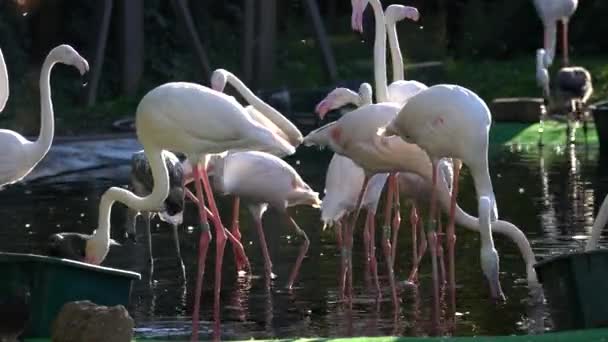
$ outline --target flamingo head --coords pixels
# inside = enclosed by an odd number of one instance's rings
[[[481,265],[482,271],[488,282],[490,289],[491,299],[497,302],[506,300],[501,288],[499,278],[499,256],[493,244],[491,232],[490,220],[491,212],[493,207],[492,202],[489,197],[484,196],[479,199],[479,213],[480,233],[482,237],[481,258]]]
[[[87,240],[85,248],[85,253],[84,262],[92,264],[97,265],[101,264],[109,252],[109,248],[111,243],[111,239],[104,238],[101,234],[97,234],[94,232],[91,238]]]
[[[351,0],[352,7],[351,24],[353,30],[358,32],[363,33],[363,13],[366,7],[370,0]]]
[[[420,17],[420,13],[416,7],[399,5],[391,5],[385,10],[386,22],[397,22],[407,18],[413,21],[418,21]]]
[[[51,58],[56,61],[60,63],[73,66],[78,69],[81,75],[86,74],[89,70],[89,65],[86,59],[83,58],[74,48],[67,44],[63,44],[56,47],[50,52],[47,58]]]
[[[318,115],[321,120],[323,120],[327,113],[332,110],[339,108],[349,103],[353,103],[359,105],[360,100],[360,96],[351,90],[343,87],[340,87],[333,90],[320,102],[316,105],[315,111]]]
[[[227,83],[228,76],[228,72],[226,70],[222,69],[218,69],[213,72],[211,79],[211,88],[219,92],[223,92],[225,87]]]

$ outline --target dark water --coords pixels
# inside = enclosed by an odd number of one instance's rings
[[[321,233],[318,210],[299,207],[289,211],[308,234],[312,243],[294,291],[286,291],[284,286],[299,249],[299,242],[273,211],[269,211],[264,220],[267,238],[277,277],[270,293],[264,287],[262,258],[256,234],[247,211],[240,212],[244,244],[254,271],[252,279],[236,277],[231,248],[227,244],[222,289],[222,337],[226,338],[379,335],[391,334],[413,336],[429,334],[431,293],[429,261],[422,265],[418,293],[402,292],[402,305],[398,320],[394,321],[388,288],[381,259],[381,282],[385,291],[382,302],[377,306],[372,292],[366,288],[360,234],[355,237],[354,266],[355,301],[351,312],[338,301],[338,283],[339,257],[332,232]],[[491,170],[501,218],[512,222],[524,230],[539,258],[581,248],[570,236],[589,233],[595,213],[606,193],[606,182],[599,178],[598,149],[546,147],[542,150],[514,146],[494,149],[491,155]],[[180,229],[180,241],[186,269],[187,283],[180,281],[170,227],[155,219],[153,225],[154,271],[150,278],[142,224],[138,228],[139,244],[124,241],[124,207],[116,205],[113,212],[113,238],[124,243],[122,247],[113,247],[104,265],[139,271],[144,279],[134,284],[130,312],[136,321],[138,336],[182,338],[189,334],[199,230],[194,206],[189,203],[184,224]],[[491,304],[479,264],[479,242],[476,234],[458,229],[457,248],[457,319],[455,336],[537,333],[552,329],[551,317],[544,306],[535,306],[528,303],[524,264],[514,244],[497,235],[495,239],[501,258],[501,282],[508,301],[500,305]],[[0,238],[0,250],[19,252],[42,252],[46,238],[51,234],[62,231],[76,231],[90,233],[96,224],[98,198],[108,186],[125,184],[127,168],[116,169],[117,179],[102,179],[91,173],[89,181],[54,183],[50,180],[9,187],[2,192],[0,209],[5,219]],[[305,149],[289,161],[314,188],[322,192],[325,169],[331,155]],[[397,279],[405,280],[411,267],[409,214],[405,205],[396,269]],[[212,316],[213,260],[214,254],[212,250],[208,258],[201,318],[201,337],[210,334]],[[476,214],[472,183],[464,170],[459,203],[469,213]],[[220,200],[220,208],[226,221],[231,213],[228,198]]]

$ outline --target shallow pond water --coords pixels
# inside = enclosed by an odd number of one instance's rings
[[[355,238],[354,253],[354,301],[352,310],[347,310],[338,298],[339,256],[332,231],[321,232],[318,210],[300,207],[290,209],[290,213],[309,236],[312,243],[294,290],[290,292],[284,288],[291,267],[297,255],[300,242],[273,212],[269,211],[264,220],[267,239],[277,277],[270,292],[264,287],[262,255],[258,247],[258,239],[247,210],[241,210],[242,238],[253,268],[253,277],[236,277],[231,248],[227,245],[224,263],[222,294],[222,337],[226,339],[274,337],[388,335],[422,336],[430,333],[430,306],[431,302],[430,261],[423,262],[420,277],[421,283],[417,293],[405,289],[401,294],[402,306],[395,322],[382,261],[380,271],[384,295],[380,303],[376,304],[374,293],[367,287],[363,261],[360,228]],[[539,259],[579,248],[579,243],[571,239],[573,235],[589,233],[595,213],[608,189],[606,180],[600,178],[598,149],[591,147],[546,147],[540,150],[535,146],[492,147],[490,162],[492,176],[501,218],[516,224],[526,233]],[[129,310],[136,322],[136,335],[150,337],[183,338],[189,334],[199,231],[195,206],[188,204],[184,224],[180,228],[180,241],[186,269],[186,283],[181,280],[170,227],[154,218],[153,235],[154,270],[150,275],[142,221],[138,228],[138,244],[124,240],[125,209],[118,204],[113,211],[113,237],[124,245],[112,249],[104,265],[142,272],[142,280],[134,283]],[[126,185],[128,172],[127,166],[110,166],[111,172],[86,171],[75,180],[56,181],[52,178],[9,187],[2,192],[0,211],[5,220],[0,239],[0,251],[44,253],[46,239],[51,234],[62,231],[91,232],[96,223],[98,198],[109,185]],[[459,336],[521,334],[536,333],[553,329],[550,314],[544,305],[533,305],[528,302],[524,263],[512,243],[497,235],[495,241],[501,256],[501,282],[508,302],[497,305],[490,302],[487,288],[479,266],[479,240],[476,234],[457,228],[457,319],[453,334]],[[325,170],[331,154],[304,148],[289,161],[313,188],[322,193]],[[408,206],[402,206],[403,223],[400,236],[396,272],[398,280],[405,280],[411,268],[410,235]],[[201,314],[201,338],[210,337],[212,323],[213,249],[208,258]],[[467,212],[476,215],[476,204],[468,171],[463,170],[459,203]],[[219,205],[225,219],[230,217],[230,198],[221,198]]]

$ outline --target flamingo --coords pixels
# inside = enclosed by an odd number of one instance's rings
[[[460,161],[467,165],[471,171],[478,197],[485,196],[491,199],[493,204],[492,219],[497,220],[498,214],[495,197],[489,172],[488,158],[489,131],[491,123],[491,114],[485,102],[473,92],[463,87],[454,85],[435,85],[421,92],[410,99],[386,128],[385,135],[389,136],[395,134],[407,141],[418,145],[422,148],[431,156],[433,163],[433,184],[437,177],[436,165],[438,160],[445,157],[457,158],[457,164],[454,169],[454,182],[452,194],[454,208],[458,190],[457,186],[459,177]],[[453,216],[451,216],[447,231],[447,238],[449,269],[449,282],[451,293],[451,309],[455,311],[455,263],[454,258],[455,234]],[[434,217],[434,200],[435,188],[433,188],[431,203],[431,217]]]
[[[556,22],[560,20],[563,26],[562,35],[562,44],[563,62],[565,66],[569,66],[568,35],[568,25],[570,18],[576,10],[578,5],[578,0],[534,0],[534,5],[544,27],[544,48],[547,52],[546,59],[547,68],[551,65],[555,56],[557,31]]]
[[[108,253],[109,247],[111,209],[116,200],[137,211],[158,211],[169,194],[169,180],[167,168],[162,156],[162,150],[168,150],[184,153],[193,165],[206,164],[208,154],[219,153],[229,150],[254,149],[279,154],[294,154],[295,148],[271,131],[253,121],[247,111],[232,98],[222,93],[198,84],[183,82],[170,82],[157,87],[148,92],[139,103],[136,114],[136,133],[151,167],[154,183],[153,191],[145,197],[140,197],[127,190],[117,187],[110,188],[101,196],[98,227],[94,232],[92,238],[87,241],[85,261],[94,264],[100,264]],[[216,256],[214,302],[214,333],[219,334],[219,314],[222,260],[227,234],[221,222],[217,207],[215,203],[205,168],[194,167],[195,183],[200,216],[203,227],[199,244],[199,258],[193,317],[193,339],[198,338],[198,322],[202,280],[203,276],[207,249],[211,237],[208,227],[208,216],[204,208],[203,191],[200,183],[202,179],[213,216],[210,217],[216,229]],[[240,253],[245,258],[241,243],[233,240],[239,247]]]
[[[418,145],[409,143],[396,136],[388,137],[382,137],[376,134],[379,127],[383,127],[393,119],[401,107],[392,103],[378,103],[359,108],[344,115],[339,119],[320,128],[308,134],[304,139],[304,145],[309,146],[329,147],[336,153],[349,157],[366,171],[366,177],[377,173],[396,172],[411,172],[419,175],[432,184],[433,168],[429,156]],[[540,288],[534,267],[535,257],[528,241],[523,233],[514,225],[505,221],[497,220],[492,223],[492,231],[507,235],[517,244],[525,261],[528,283],[532,291]],[[456,223],[474,231],[479,231],[479,223],[477,219],[468,215],[456,205],[455,210]],[[451,199],[447,185],[441,185],[437,190],[441,206],[444,211],[449,212]],[[443,180],[438,184],[444,184]]]
[[[287,208],[298,205],[309,205],[316,208],[320,208],[321,202],[317,194],[304,182],[295,169],[283,160],[271,154],[254,151],[246,151],[211,156],[208,165],[208,173],[212,179],[216,189],[221,193],[235,195],[243,198],[248,202],[248,207],[253,217],[259,236],[264,259],[266,278],[268,282],[276,276],[272,272],[272,264],[266,243],[262,222],[262,218],[268,206],[280,211],[287,221],[304,240],[294,267],[287,283],[288,289],[292,288],[299,271],[303,259],[309,247],[309,240],[306,234],[287,212]]]
[[[404,65],[396,28],[396,22],[400,21],[407,18],[414,21],[418,21],[420,16],[418,10],[414,7],[393,4],[387,7],[384,13],[386,24],[391,55],[392,66],[393,82],[388,86],[389,100],[403,104],[411,97],[423,90],[428,88],[425,84],[414,80],[404,80]]]
[[[590,239],[587,242],[585,249],[585,251],[592,251],[597,249],[599,240],[601,236],[602,231],[608,221],[608,196],[606,196],[599,210],[594,222]]]
[[[37,164],[42,160],[49,150],[52,144],[54,133],[54,114],[51,96],[50,83],[50,76],[53,66],[58,63],[74,66],[83,76],[89,69],[87,61],[82,57],[69,45],[59,45],[50,51],[43,64],[40,79],[41,123],[40,134],[36,141],[29,141],[16,132],[4,129],[0,130],[0,144],[2,148],[0,152],[0,187],[18,182],[28,175]],[[0,110],[4,108],[8,94],[8,78],[3,58],[0,54]]]
[[[481,245],[480,254],[481,267],[489,282],[490,289],[492,298],[501,300],[505,300],[499,281],[499,256],[497,251],[494,246],[491,227],[491,213],[493,209],[492,201],[489,197],[483,196],[478,201],[479,228]]]
[[[163,156],[168,171],[169,179],[169,194],[163,203],[162,209],[158,212],[150,212],[142,213],[144,217],[148,247],[148,252],[150,268],[153,269],[153,261],[152,246],[150,226],[150,220],[153,215],[157,213],[161,220],[168,223],[172,226],[174,243],[176,250],[176,254],[180,264],[182,278],[185,279],[185,267],[182,259],[177,228],[183,221],[183,213],[185,205],[185,178],[186,176],[182,162],[176,155],[168,151],[163,151]],[[143,151],[138,151],[132,155],[130,179],[133,192],[139,196],[149,194],[153,189],[153,179],[150,165]],[[127,216],[126,231],[127,238],[136,241],[136,218],[140,213],[130,209]]]
[[[229,82],[250,105],[245,107],[251,118],[291,144],[295,148],[301,144],[303,138],[301,133],[297,127],[276,110],[258,97],[237,77],[232,73],[224,69],[217,69],[212,73],[211,80],[211,88],[219,92],[224,92],[225,87]],[[239,228],[239,224],[238,217],[240,205],[240,201],[239,197],[235,197],[233,203],[233,214],[231,228],[232,234],[240,241],[241,235]],[[237,269],[242,269],[244,265],[237,261]],[[287,156],[282,154],[277,156],[282,157]],[[237,100],[231,97],[235,102]],[[236,250],[234,250],[236,256]]]

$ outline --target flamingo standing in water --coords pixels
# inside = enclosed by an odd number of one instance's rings
[[[153,215],[157,214],[161,220],[168,223],[172,226],[174,243],[176,251],[176,255],[180,264],[182,278],[185,279],[185,267],[182,259],[178,233],[178,227],[183,221],[183,213],[185,205],[186,190],[185,185],[186,174],[181,160],[174,154],[168,151],[163,151],[163,157],[165,161],[169,177],[169,194],[163,203],[162,209],[158,212],[146,212],[140,213],[131,209],[128,210],[126,228],[126,237],[136,242],[136,217],[142,214],[145,224],[145,231],[147,239],[150,270],[150,275],[152,273],[154,262],[152,251],[152,245],[150,221]],[[152,191],[154,182],[150,165],[143,151],[140,151],[133,154],[131,160],[131,171],[130,176],[131,186],[135,195],[142,196],[148,194]]]
[[[386,128],[385,135],[389,136],[393,134],[398,135],[406,141],[417,144],[422,148],[432,157],[433,165],[432,180],[435,185],[437,177],[436,165],[440,158],[458,158],[454,171],[454,183],[452,192],[453,204],[453,212],[458,191],[457,187],[461,160],[469,167],[474,180],[476,192],[479,197],[486,196],[493,201],[492,220],[497,220],[498,214],[495,197],[489,172],[488,156],[489,131],[491,123],[491,114],[485,102],[473,92],[463,87],[451,85],[436,85],[425,90],[410,99]],[[447,231],[447,237],[449,268],[449,282],[451,293],[451,307],[455,311],[455,266],[454,257],[455,235],[454,223],[451,219]],[[433,186],[433,193],[431,201],[431,218],[435,212],[435,191]],[[435,237],[431,237],[433,245]]]
[[[116,200],[135,210],[142,211],[158,211],[169,194],[169,180],[167,168],[162,156],[162,150],[168,150],[185,153],[193,165],[206,164],[208,155],[236,149],[254,149],[279,154],[294,154],[294,147],[276,134],[252,120],[247,111],[232,98],[222,93],[198,84],[183,82],[172,82],[156,87],[144,96],[137,107],[136,118],[136,133],[150,164],[154,181],[154,187],[151,193],[144,197],[140,197],[123,188],[112,187],[101,196],[98,227],[86,246],[86,262],[100,265],[109,251],[111,209]],[[204,273],[207,248],[211,237],[208,227],[208,216],[204,208],[205,204],[201,184],[202,180],[212,213],[211,219],[216,229],[216,256],[214,302],[214,333],[219,334],[219,316],[222,262],[227,235],[221,222],[218,210],[215,203],[205,168],[194,167],[194,176],[200,216],[203,227],[199,244],[200,248],[193,317],[193,330],[192,339],[198,339],[198,320],[201,292],[201,284]],[[238,245],[240,253],[245,258],[241,243],[233,241]]]
[[[89,69],[87,61],[82,57],[69,45],[59,45],[50,51],[43,64],[40,79],[41,124],[39,138],[35,141],[29,141],[16,132],[4,129],[0,130],[0,144],[2,148],[0,152],[0,186],[14,183],[19,181],[29,174],[36,165],[42,160],[49,150],[52,144],[54,133],[54,114],[51,96],[50,81],[50,76],[53,66],[58,63],[74,66],[83,76]],[[4,60],[0,52],[0,110],[4,109],[8,96],[8,79]]]
[[[253,217],[259,235],[264,261],[267,284],[274,278],[271,259],[268,250],[262,223],[262,218],[268,206],[280,211],[287,221],[304,240],[294,267],[287,283],[287,287],[291,289],[294,283],[301,265],[309,246],[309,240],[306,234],[286,211],[288,207],[299,205],[308,205],[318,208],[321,203],[317,193],[312,190],[302,179],[294,168],[281,159],[271,154],[253,151],[246,151],[211,156],[208,165],[208,173],[211,177],[216,189],[222,193],[235,195],[244,198],[248,203],[248,207]]]
[[[547,52],[546,59],[547,68],[552,65],[555,54],[556,46],[557,26],[556,24],[559,20],[562,24],[562,44],[563,62],[565,66],[569,66],[568,26],[570,18],[576,10],[578,5],[578,0],[534,0],[534,5],[539,16],[543,22],[544,32],[544,48]]]
[[[303,137],[297,127],[276,110],[258,97],[237,77],[232,73],[224,69],[217,69],[212,73],[211,82],[211,88],[222,93],[229,82],[237,91],[250,104],[244,108],[256,122],[268,129],[291,144],[295,148],[301,144]],[[240,201],[239,197],[235,197],[233,203],[233,214],[231,226],[231,232],[240,242],[241,234],[239,228],[239,215]],[[237,269],[242,269],[244,265],[237,263]],[[277,156],[281,157],[288,155],[283,153]],[[235,102],[237,100],[231,97]],[[236,256],[236,250],[234,250]]]

